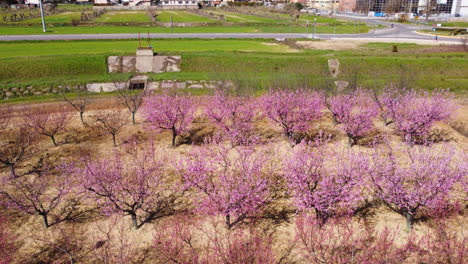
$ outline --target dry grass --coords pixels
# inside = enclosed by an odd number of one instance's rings
[[[118,148],[113,148],[111,135],[100,132],[93,126],[91,116],[97,111],[127,111],[130,118],[130,112],[108,99],[101,99],[93,104],[91,110],[86,114],[89,125],[85,127],[81,123],[77,113],[73,117],[68,131],[58,137],[60,145],[55,148],[47,138],[40,139],[37,148],[45,151],[36,152],[34,157],[21,166],[26,167],[31,166],[41,158],[46,162],[52,164],[76,161],[80,156],[89,154],[104,159],[113,153],[114,149],[123,149],[131,142],[140,145],[153,141],[159,151],[173,157],[184,155],[215,133],[215,128],[202,118],[197,118],[190,132],[182,136],[179,141],[181,145],[176,148],[170,146],[170,133],[156,133],[147,130],[141,116],[137,117],[137,124],[133,125],[129,122],[118,136]],[[263,217],[257,220],[258,227],[265,231],[274,233],[275,248],[279,256],[288,253],[290,241],[294,236],[295,209],[287,195],[285,187],[278,175],[270,175],[280,181],[274,191],[275,201],[266,208]],[[54,249],[38,242],[32,235],[43,229],[38,218],[31,216],[24,216],[10,210],[3,208],[2,214],[8,216],[10,227],[18,236],[20,244],[15,263],[47,263],[59,255]],[[135,246],[135,257],[142,263],[152,263],[156,257],[149,247],[153,234],[152,224],[144,225],[140,230],[131,230],[129,217],[119,218],[118,222],[97,211],[91,211],[79,224],[91,241],[98,227],[103,228],[115,226],[124,230],[128,241]],[[268,142],[274,163],[280,164],[283,158],[291,152],[291,145],[286,141],[277,126],[261,118],[255,125],[255,134],[260,135],[262,142]],[[378,203],[355,220],[381,231],[386,227],[403,230],[405,225],[404,218]],[[446,125],[438,125],[432,135],[442,141],[448,140],[455,141],[458,148],[467,149],[467,128],[466,121],[467,105],[461,105],[460,114],[450,123],[450,127]],[[320,137],[320,131],[331,135],[330,147],[336,152],[349,147],[346,136],[332,125],[331,121],[327,115],[310,131],[298,136],[298,139],[314,140]],[[368,147],[376,139],[388,138],[392,145],[401,146],[401,139],[392,133],[391,127],[384,127],[376,120],[376,129],[360,140],[358,146],[352,147],[357,151],[369,152],[373,150]],[[13,106],[16,121],[20,120],[27,109],[41,107],[59,110],[61,103],[49,103],[29,106],[19,105]],[[455,215],[450,220],[454,229],[463,229],[464,216]],[[416,233],[421,234],[427,231],[431,226],[426,223],[415,225]],[[301,263],[296,253],[292,252],[286,259],[291,263]],[[405,232],[401,232],[398,241],[402,243],[409,234]],[[208,225],[212,219],[204,219],[201,225]],[[94,209],[89,205],[84,204],[83,208]],[[6,169],[0,169],[0,173],[6,173]],[[200,108],[205,104],[201,99]]]

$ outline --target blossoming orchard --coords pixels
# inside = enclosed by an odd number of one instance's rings
[[[303,89],[269,90],[255,96],[224,90],[213,91],[211,95],[194,96],[179,90],[156,90],[151,93],[120,92],[115,98],[100,98],[81,93],[64,101],[24,106],[10,105],[0,108],[0,263],[298,263],[458,263],[467,263],[466,194],[468,190],[467,117],[468,107],[447,91],[426,92],[392,88],[376,91],[359,88],[337,92]]]

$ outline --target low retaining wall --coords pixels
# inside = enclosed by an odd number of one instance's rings
[[[228,88],[234,86],[233,82],[229,81],[209,81],[205,80],[195,81],[187,80],[189,81],[164,80],[162,81],[154,81],[146,82],[146,88],[144,88],[148,90],[171,89],[205,89]],[[108,82],[106,83],[91,83],[86,85],[87,91],[92,92],[111,92],[115,91],[119,89],[128,89],[129,85],[129,82],[125,82],[117,83]]]

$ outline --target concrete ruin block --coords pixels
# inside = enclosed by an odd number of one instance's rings
[[[155,56],[153,57],[152,66],[152,72],[156,73],[160,73],[164,72],[164,63],[166,56]]]
[[[146,89],[151,91],[152,90],[156,90],[160,88],[160,82],[148,82],[147,85]]]
[[[161,84],[161,89],[165,89],[174,88],[174,84],[176,84],[172,81],[162,81]]]
[[[121,82],[123,83],[90,83],[86,85],[86,87],[87,91],[92,92],[110,92],[115,91],[119,89],[126,89],[127,87],[127,83],[125,82]]]
[[[179,63],[180,65],[180,56],[154,56],[153,59],[152,72],[156,73],[167,72],[179,72],[180,70]]]
[[[134,56],[122,56],[121,62],[121,66],[120,70],[121,73],[132,72],[136,72],[136,57]]]
[[[329,58],[328,63],[330,74],[331,76],[337,78],[339,74],[339,68],[340,64],[338,59],[330,59]]]
[[[121,69],[122,57],[120,56],[109,56],[107,61],[108,67],[108,71],[111,73],[119,73]]]
[[[343,91],[349,86],[349,82],[345,81],[335,81],[335,84],[338,92],[342,92]]]
[[[152,72],[153,68],[153,62],[154,52],[152,48],[138,48],[136,54],[136,62],[135,67],[137,72],[148,73],[148,72]]]
[[[179,56],[170,56],[166,57],[163,70],[166,72],[180,72],[180,66],[181,57]]]
[[[200,84],[192,84],[187,88],[195,89],[199,89],[204,88],[204,86]]]

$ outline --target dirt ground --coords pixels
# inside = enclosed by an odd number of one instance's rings
[[[95,156],[103,158],[111,155],[115,149],[112,145],[111,136],[104,133],[100,134],[91,129],[82,127],[76,112],[69,131],[58,137],[58,141],[63,143],[57,147],[53,146],[48,138],[44,138],[40,143],[44,151],[36,155],[48,156],[51,160],[62,161],[71,161],[77,158],[80,152],[84,149],[92,151]],[[197,146],[187,145],[181,145],[174,149],[170,145],[170,133],[166,132],[158,133],[148,132],[141,116],[137,118],[138,124],[134,125],[130,124],[130,113],[129,122],[117,136],[118,148],[124,146],[129,139],[137,137],[143,143],[151,137],[156,141],[157,148],[172,155],[184,155]],[[36,230],[43,230],[40,221],[36,216],[22,216],[13,223],[22,245],[17,254],[24,257],[30,255],[40,249],[40,245],[31,238],[31,234]],[[437,124],[437,127],[445,129],[451,134],[455,145],[459,148],[468,151],[468,139],[466,133],[468,129],[468,104],[466,100],[459,100],[460,107],[453,120],[445,124]],[[376,208],[374,213],[364,221],[378,230],[382,230],[386,227],[403,230],[405,226],[405,221],[403,217],[389,210],[383,206]],[[292,220],[277,223],[266,221],[260,223],[263,228],[276,230],[275,239],[275,248],[279,251],[285,250],[288,243],[294,236],[294,215]],[[128,231],[130,243],[141,249],[147,248],[151,243],[153,231],[152,225],[148,224],[137,230]],[[278,128],[265,121],[259,131],[263,137],[274,137],[274,147],[281,152],[288,152],[291,146],[279,135]],[[128,111],[120,106],[116,106],[112,100],[107,98],[101,98],[85,115],[90,119],[94,111]],[[97,225],[106,226],[115,225],[113,220],[100,216],[97,219],[82,223],[90,235],[96,232]],[[359,46],[362,42],[351,43],[315,42],[303,42],[303,45],[313,44],[313,48],[330,49],[330,45],[345,49]],[[47,103],[31,106],[17,105],[11,106],[12,111],[18,114],[17,118],[21,118],[24,109],[31,107],[42,107],[55,108],[60,103]],[[338,131],[338,136],[333,140],[334,148],[339,149],[348,148],[347,137]],[[464,230],[466,217],[458,216],[450,220],[453,224],[453,229]],[[117,226],[131,230],[129,217],[123,217]],[[415,227],[416,232],[420,234],[428,232],[428,226],[418,223]],[[408,237],[408,232],[402,232],[396,241],[402,242]],[[392,134],[392,144],[400,145],[398,136]],[[361,146],[356,146],[356,151],[369,151],[369,147]],[[320,125],[329,125],[331,120],[326,119],[321,121]],[[381,129],[385,129],[381,124],[376,120],[376,126]],[[277,204],[285,203],[290,205],[290,201],[282,201]],[[391,129],[384,131],[391,134]],[[5,172],[3,168],[0,173]]]

